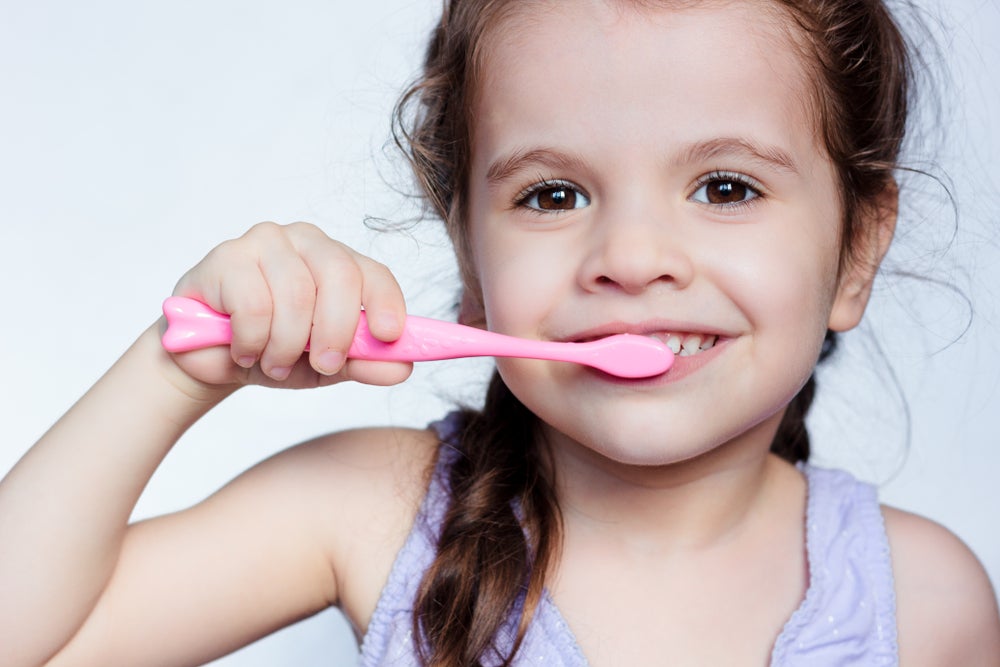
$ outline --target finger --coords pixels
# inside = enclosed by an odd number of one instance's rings
[[[258,268],[255,254],[241,238],[224,242],[210,251],[207,256],[180,279],[172,294],[197,299],[215,310],[230,315],[233,335],[229,351],[234,362],[245,368],[252,367],[260,355],[269,337],[272,307],[270,293],[266,283]]]
[[[268,251],[261,254],[260,268],[270,293],[272,308],[269,337],[260,359],[261,367],[267,375],[276,380],[286,380],[297,360],[301,357],[309,338],[316,297],[316,286],[309,269],[283,234],[276,234],[268,240]]]
[[[260,358],[269,340],[273,313],[273,307],[271,293],[264,277],[256,266],[239,265],[231,269],[224,282],[218,286],[219,304],[207,303],[214,308],[230,314],[232,334],[230,353],[234,362],[244,368],[251,368]]]
[[[300,245],[302,258],[310,270],[316,285],[316,304],[313,314],[310,344],[310,362],[317,371],[329,375],[337,373],[343,365],[354,336],[360,316],[363,278],[357,259],[357,255],[344,246],[329,239],[325,235],[312,241],[304,239]]]
[[[392,362],[349,359],[341,370],[337,377],[344,380],[350,380],[366,384],[381,386],[389,386],[403,382],[412,374],[413,364],[406,362]]]
[[[324,232],[314,225],[299,222],[288,226],[290,238],[309,267],[316,281],[318,291],[330,290],[332,296],[340,289],[345,289],[352,293],[355,288],[359,288],[360,304],[366,311],[372,332],[377,338],[388,342],[397,339],[402,332],[406,313],[405,301],[400,287],[393,274],[386,266],[327,237]],[[355,264],[360,273],[360,283],[356,283],[356,276],[350,263]],[[337,268],[340,262],[345,262],[349,265]],[[334,271],[346,271],[349,273],[338,273]]]
[[[361,298],[369,328],[374,337],[385,342],[391,342],[399,338],[403,331],[406,314],[405,300],[400,287],[391,271],[384,265],[367,257],[359,256],[359,263],[362,269],[363,280]]]

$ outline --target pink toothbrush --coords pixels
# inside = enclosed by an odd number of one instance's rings
[[[347,357],[358,359],[392,361],[425,361],[479,356],[514,357],[572,362],[592,367],[609,374],[625,378],[644,378],[664,373],[673,365],[674,353],[661,342],[645,336],[620,334],[582,343],[527,340],[486,331],[463,325],[414,316],[407,317],[402,336],[392,344],[379,341],[369,333],[363,311]],[[232,338],[229,316],[216,311],[199,301],[183,297],[170,297],[163,303],[163,311],[169,325],[161,341],[167,351],[175,353],[228,344]]]

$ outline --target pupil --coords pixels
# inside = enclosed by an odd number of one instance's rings
[[[746,198],[747,192],[747,187],[739,183],[728,181],[722,181],[710,185],[708,189],[708,197],[711,202],[718,204],[733,203],[742,201]]]
[[[554,188],[543,191],[539,194],[539,205],[542,209],[553,210],[565,210],[575,208],[575,193],[565,188]]]

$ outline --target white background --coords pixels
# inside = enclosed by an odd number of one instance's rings
[[[437,1],[373,3],[240,1],[139,3],[120,1],[19,3],[0,1],[0,332],[1,475],[154,318],[177,278],[215,244],[262,220],[309,220],[395,268],[414,312],[447,318],[458,287],[451,261],[433,222],[407,234],[375,234],[364,229],[366,215],[403,222],[415,209],[388,185],[406,186],[402,164],[386,147],[391,106],[404,83],[415,73]],[[998,192],[1000,96],[1000,10],[995,0],[952,0],[935,11],[944,61],[932,54],[934,67],[947,66],[938,125],[948,131],[945,143],[921,143],[951,179],[961,207],[960,233],[944,254],[954,219],[931,179],[914,179],[916,210],[905,210],[892,265],[959,286],[972,301],[973,324],[957,342],[969,310],[962,301],[930,283],[887,275],[880,283],[864,334],[854,336],[834,368],[824,373],[814,426],[818,462],[841,466],[881,485],[884,501],[940,520],[968,542],[1000,582],[1000,484],[1000,353]],[[484,365],[465,361],[422,366],[411,383],[392,389],[337,387],[309,393],[245,389],[186,434],[152,481],[136,512],[141,517],[181,508],[202,498],[249,465],[285,446],[328,430],[373,423],[422,424],[443,412],[454,398],[475,397]],[[278,664],[325,665],[349,663],[357,648],[338,613],[331,610],[215,663],[229,667]],[[898,377],[905,402],[895,392],[891,371]]]

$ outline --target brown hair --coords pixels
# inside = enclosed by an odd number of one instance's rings
[[[543,592],[545,574],[559,551],[561,528],[552,472],[536,435],[536,419],[494,373],[482,411],[466,411],[465,426],[457,444],[461,454],[450,472],[451,498],[434,561],[421,582],[414,610],[414,632],[422,661],[427,665],[463,667],[487,662],[511,663]],[[895,186],[894,173],[905,132],[912,75],[907,43],[882,0],[770,0],[789,19],[790,35],[811,67],[815,88],[812,103],[822,140],[839,178],[843,212],[841,269],[858,260],[853,252],[867,213],[880,204],[880,195]],[[484,59],[485,38],[511,17],[524,0],[445,0],[442,18],[431,35],[422,76],[402,97],[393,116],[395,140],[410,162],[429,209],[444,222],[454,244],[467,297],[478,298],[478,282],[470,262],[471,252],[464,222],[472,136],[471,113]],[[812,377],[786,409],[770,450],[791,462],[809,460],[810,446],[805,420],[817,387]],[[518,621],[510,654],[501,654],[493,640],[512,613]],[[821,362],[836,349],[836,334],[828,332],[820,357]],[[685,4],[632,0],[615,0],[622,5]]]

